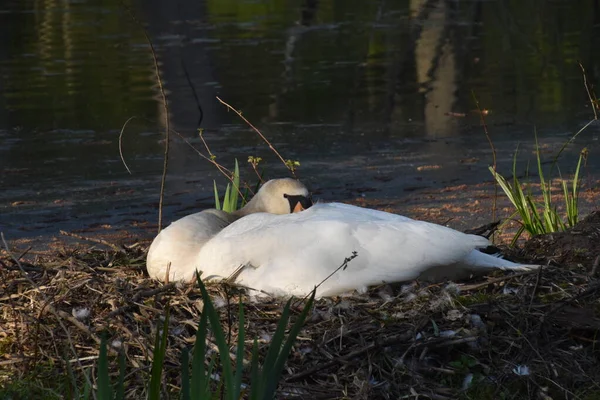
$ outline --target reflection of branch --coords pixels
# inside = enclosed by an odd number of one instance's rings
[[[189,85],[198,108],[199,114],[199,119],[197,125],[198,128],[200,128],[203,118],[204,114],[198,95],[192,82],[185,64],[183,57],[181,59],[181,64],[184,75]]]
[[[598,101],[592,93],[588,85],[586,74],[585,70],[580,61],[579,63],[578,63],[582,71],[584,85],[588,95],[588,97],[590,101],[594,115],[594,120],[598,120],[598,116],[596,110],[596,108],[600,108],[599,104],[598,106]]]
[[[273,146],[267,138],[251,123],[243,116],[241,112],[237,110],[227,103],[225,102],[217,96],[217,100],[235,113],[249,126],[254,130],[269,147],[277,156],[286,167],[291,172],[294,177],[296,177],[294,170],[283,158],[277,150]]]
[[[160,232],[162,228],[162,212],[165,186],[168,163],[170,136],[170,122],[168,105],[160,74],[156,52],[152,42],[145,28],[136,17],[132,10],[122,1],[121,4],[127,11],[132,19],[141,29],[145,37],[150,49],[152,55],[157,82],[159,87],[163,102],[163,106],[165,114],[165,146],[163,168],[161,180],[159,203],[158,230]]]

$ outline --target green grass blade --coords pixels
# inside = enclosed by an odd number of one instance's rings
[[[260,396],[259,390],[261,385],[259,384],[261,377],[258,365],[258,343],[256,337],[253,343],[251,365],[251,378],[250,383],[251,381],[250,394],[250,400],[255,400],[259,399],[259,394]]]
[[[200,321],[196,334],[196,339],[194,347],[194,351],[192,361],[192,371],[191,394],[192,399],[197,399],[206,398],[207,394],[209,376],[207,376],[205,369],[206,348],[207,326],[207,314],[204,306],[203,308]]]
[[[244,351],[245,343],[245,319],[243,302],[240,296],[239,305],[239,315],[238,338],[238,342],[236,356],[236,369],[235,373],[233,386],[237,391],[235,394],[235,399],[239,398],[240,394],[243,372]]]
[[[223,205],[222,210],[227,212],[231,212],[230,206],[231,186],[230,184],[227,184],[225,193],[223,199]]]
[[[216,181],[213,180],[214,189],[215,203],[215,208],[218,210],[222,210],[219,197],[219,193],[217,188]]]
[[[65,363],[67,376],[67,386],[66,390],[71,396],[71,398],[80,398],[76,378],[70,362],[66,355],[63,355],[63,359]]]
[[[97,400],[112,400],[112,395],[110,381],[109,376],[108,363],[107,346],[107,342],[106,335],[103,335],[101,340],[99,356],[98,362],[97,381]]]
[[[187,349],[183,349],[181,353],[181,357],[180,361],[181,365],[181,385],[180,396],[181,400],[190,400],[190,387],[189,364],[189,352]]]
[[[245,206],[247,204],[247,200],[250,196],[250,193],[248,187],[246,187],[243,194],[242,199],[240,206],[241,207]]]
[[[261,172],[259,176],[259,178],[256,183],[254,190],[255,193],[257,193],[261,186],[262,177],[264,174],[264,170],[261,170]]]
[[[240,178],[239,167],[237,159],[235,159],[235,164],[233,176],[233,183],[232,190],[230,194],[230,202],[229,206],[230,212],[238,210],[239,195],[240,189],[239,190],[240,184]]]
[[[513,170],[513,186],[511,186],[505,178],[494,170],[492,166],[488,168],[503,191],[515,208],[516,212],[520,216],[524,226],[528,228],[532,226],[531,214],[529,206],[521,187],[520,183],[516,177],[516,168],[514,165]]]
[[[148,400],[160,400],[161,382],[162,370],[163,368],[167,342],[169,321],[170,309],[168,303],[165,310],[165,317],[161,333],[161,329],[157,328],[155,339],[155,345],[153,353],[153,359],[151,371],[151,377],[148,392]]]
[[[119,365],[119,377],[116,388],[115,393],[116,393],[115,400],[125,400],[125,390],[124,385],[125,377],[126,363],[125,352],[120,350],[118,359]]]
[[[562,221],[558,215],[557,211],[556,213],[556,219],[557,227],[557,231],[565,231],[567,227],[563,221]]]
[[[496,171],[494,169],[491,165],[489,169],[491,173],[504,192],[511,201],[512,203],[512,190],[504,177]]]
[[[525,225],[526,230],[532,235],[536,235],[546,233],[544,227],[543,221],[537,211],[537,207],[532,197],[531,196],[527,196],[526,200],[528,207],[532,210],[531,215],[531,225]]]
[[[525,195],[523,191],[521,183],[518,178],[517,173],[517,167],[518,145],[513,160],[513,164],[512,168],[513,176],[513,182],[515,194],[515,200],[518,205],[516,207],[520,214],[526,230],[533,229],[535,216],[537,218],[537,211],[535,207],[531,208],[529,205],[528,199],[530,199],[530,194]],[[527,177],[529,174],[529,165],[527,165],[526,172]]]
[[[536,150],[536,158],[541,190],[544,203],[543,204],[543,223],[544,227],[541,233],[556,232],[559,228],[559,219],[555,209],[552,205],[551,193],[552,185],[552,181],[550,180],[546,181],[543,171],[541,160],[541,156],[536,129],[534,131]]]
[[[574,134],[570,139],[563,143],[563,145],[554,158],[552,164],[552,169],[556,165],[562,153],[567,147],[570,144],[584,131],[592,124],[596,122],[595,118],[591,120]]]
[[[278,355],[277,360],[271,371],[270,376],[265,377],[267,380],[266,388],[264,394],[263,399],[272,399],[275,395],[285,364],[288,358],[294,343],[313,305],[316,289],[314,289],[311,294],[311,295],[297,319],[288,334],[287,340],[285,342]],[[286,307],[289,307],[289,301]]]
[[[289,311],[292,299],[289,299],[283,310],[275,332],[273,336],[263,364],[262,373],[263,380],[260,391],[264,392],[262,387],[272,375],[272,371],[275,366],[284,338],[285,331],[287,327],[287,323],[289,318]]]
[[[92,386],[89,378],[89,374],[86,372],[83,373],[86,375],[84,390],[84,391],[81,397],[83,400],[87,400],[91,398]]]
[[[522,234],[525,230],[525,226],[523,225],[521,225],[513,238],[511,242],[511,247],[513,247],[515,246],[517,241]]]
[[[578,208],[579,186],[579,176],[582,162],[585,153],[588,149],[584,149],[580,154],[575,172],[573,179],[572,186],[572,196],[567,204],[567,214],[569,226],[574,226],[578,221]]]
[[[588,150],[584,148],[580,154],[576,168],[575,173],[573,180],[573,198],[577,198],[579,193],[578,189],[579,185],[579,177],[582,161],[584,157],[584,152],[585,154]]]
[[[536,158],[538,170],[539,178],[542,188],[543,189],[544,188],[546,184],[541,163],[541,157],[538,140],[537,135],[537,131],[534,127],[535,148],[536,150]]]
[[[570,226],[571,220],[571,208],[572,204],[571,199],[571,194],[569,191],[568,184],[566,180],[562,178],[561,183],[566,208],[567,220]]]
[[[225,398],[232,400],[238,400],[238,398],[232,395],[237,392],[233,385],[234,379],[231,366],[231,361],[229,353],[229,347],[222,328],[220,324],[220,319],[212,303],[209,295],[203,283],[200,278],[200,274],[196,272],[197,282],[203,297],[204,305],[204,312],[206,312],[218,347],[221,361],[222,375],[222,382],[225,384],[226,394]]]
[[[234,399],[230,398],[227,394],[225,397],[222,395],[224,383],[222,378],[221,380],[219,380],[215,389],[215,390],[210,397],[214,400],[223,400],[224,398],[232,400]],[[216,361],[216,357],[212,360]],[[204,398],[202,398],[198,400],[204,400]],[[234,400],[239,400],[240,399],[236,399]]]
[[[218,355],[214,353],[211,358],[207,369],[206,380],[204,389],[205,395],[204,397],[200,397],[199,399],[210,398],[208,397],[216,398],[220,398],[220,392],[222,385],[222,380],[220,380],[216,390],[211,397],[210,395],[210,380],[213,375],[213,372],[217,363]]]
[[[530,196],[525,194],[522,189],[520,183],[515,177],[514,192],[514,201],[515,207],[519,213],[522,219],[526,226],[531,226],[533,217],[536,213],[535,208],[531,208],[528,199],[530,199]]]

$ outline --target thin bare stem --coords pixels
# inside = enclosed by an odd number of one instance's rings
[[[136,116],[133,116],[126,120],[126,121],[123,125],[120,132],[119,139],[119,151],[120,157],[126,169],[131,176],[132,173],[130,169],[125,161],[123,154],[122,147],[122,139],[124,131],[126,127],[130,121],[136,118]]]
[[[232,107],[232,106],[221,99],[217,96],[217,100],[238,115],[238,117],[242,119],[245,123],[253,129],[277,156],[286,167],[291,172],[294,177],[297,177],[294,171],[288,164],[280,154],[273,146],[269,140],[249,121],[243,116],[241,112]]]
[[[165,143],[163,169],[162,173],[159,199],[158,232],[162,231],[162,212],[166,179],[169,155],[170,133],[170,121],[168,104],[160,73],[156,51],[150,38],[145,28],[137,18],[131,9],[123,2],[122,3],[123,7],[127,10],[131,18],[141,29],[149,46],[153,60],[155,73],[160,92],[162,97],[165,116]]]
[[[264,182],[262,175],[260,173],[257,168],[257,164],[255,163],[251,163],[251,165],[261,184],[265,183]]]
[[[550,170],[551,175],[563,151],[584,131],[596,120],[591,120],[575,133],[568,141],[564,142],[560,149],[557,153],[552,162]]]
[[[63,230],[59,230],[60,234],[64,236],[72,237],[78,239],[95,243],[101,244],[110,248],[116,252],[119,253],[123,253],[124,249],[116,245],[99,238],[85,237],[84,236],[69,232]]]
[[[234,177],[232,172],[220,164],[215,161],[216,157],[212,152],[209,147],[203,135],[203,131],[199,128],[199,136],[207,151],[209,155],[211,161],[217,168],[222,173],[230,180],[232,184],[234,183]],[[234,187],[236,187],[238,193],[243,200],[246,201],[245,197],[238,186],[232,185]],[[244,184],[249,190],[253,194],[254,194],[248,184],[245,181]]]
[[[233,176],[232,172],[228,170],[220,164],[215,161],[216,157],[212,152],[209,147],[208,144],[204,138],[202,130],[199,130],[199,136],[209,155],[210,160],[216,167],[222,173],[227,176],[230,181],[233,182]]]
[[[215,161],[215,160],[204,154],[199,150],[184,136],[176,130],[171,130],[171,132],[177,135],[181,139],[195,152],[200,156],[207,161],[211,163],[226,177],[231,180],[232,172],[222,165]]]
[[[358,253],[355,251],[353,251],[351,256],[345,258],[342,264],[316,285],[314,289],[315,291],[324,283],[340,270],[345,270],[350,262],[358,256]],[[301,299],[294,303],[294,306],[299,303],[304,301],[307,300],[311,293],[309,293]]]
[[[481,108],[478,100],[474,92],[475,91],[471,91],[472,96],[476,105],[484,131],[486,137],[492,151],[493,170],[496,172],[497,168],[497,159],[496,150],[490,137],[486,122],[485,123],[484,113]],[[496,180],[494,180],[494,194],[492,210],[492,220],[496,220],[496,215],[498,192],[498,184]]]
[[[588,95],[588,97],[590,101],[594,115],[594,120],[598,120],[597,110],[595,109],[599,107],[597,98],[596,100],[594,94],[593,96],[592,92],[589,87],[585,70],[580,61],[579,63],[578,63],[582,71],[584,85]]]
[[[243,200],[246,201],[246,198],[238,186],[233,185],[233,174],[228,170],[220,164],[214,160],[217,158],[210,149],[210,148],[204,139],[204,135],[202,133],[202,129],[198,129],[198,133],[203,144],[206,149],[211,160],[217,168],[221,173],[226,175],[224,171],[228,171],[230,175],[226,177],[232,182],[232,187],[236,188],[238,193]],[[244,183],[249,190],[250,186],[246,183]]]

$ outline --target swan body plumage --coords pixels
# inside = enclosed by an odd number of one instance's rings
[[[193,280],[195,275],[197,256],[204,245],[217,236],[226,227],[243,217],[255,213],[264,213],[283,214],[301,211],[311,205],[307,188],[297,180],[288,178],[271,180],[265,183],[247,205],[239,210],[229,213],[224,211],[213,209],[206,210],[186,216],[176,221],[161,231],[153,241],[148,251],[147,260],[147,271],[152,278],[164,281]]]
[[[230,224],[203,245],[196,255],[194,264],[205,279],[227,278],[235,274],[237,283],[272,295],[306,295],[318,284],[317,297],[335,295],[355,289],[362,290],[369,286],[416,279],[433,280],[466,278],[473,273],[488,271],[492,268],[526,270],[537,266],[521,265],[476,250],[490,245],[485,237],[463,233],[441,225],[420,221],[389,213],[338,203],[319,203],[300,213],[280,215],[257,213],[245,216]],[[336,269],[356,251],[356,257],[347,262],[346,268]]]

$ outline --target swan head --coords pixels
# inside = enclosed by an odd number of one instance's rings
[[[290,178],[285,178],[281,179],[275,179],[267,181],[259,190],[253,198],[242,210],[244,215],[255,212],[265,212],[275,214],[287,214],[302,211],[312,205],[308,189],[300,181]]]

